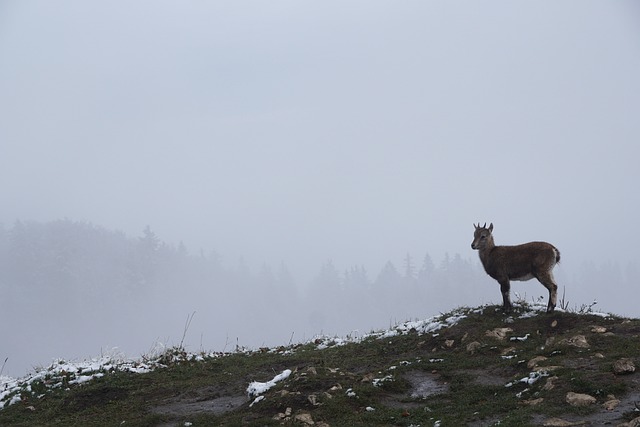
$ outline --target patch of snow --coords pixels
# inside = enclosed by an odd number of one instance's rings
[[[259,395],[261,396],[256,397],[253,401],[249,406],[251,407],[255,404],[265,399],[265,396],[263,395]]]
[[[281,373],[277,375],[271,380],[267,382],[259,382],[255,381],[250,383],[247,389],[248,396],[258,396],[264,393],[276,385],[276,383],[283,380],[287,378],[291,375],[292,371],[287,369]]]
[[[528,377],[521,378],[520,380],[514,381],[506,384],[505,387],[511,387],[519,383],[524,383],[530,385],[534,384],[536,382],[540,379],[544,377],[548,377],[549,373],[545,371],[538,371],[536,372],[531,372]]]
[[[316,344],[317,349],[321,350],[332,347],[337,347],[352,343],[358,343],[368,339],[386,339],[408,334],[413,332],[419,335],[432,334],[433,337],[438,336],[437,331],[455,325],[467,316],[468,309],[464,308],[460,308],[446,315],[442,315],[422,320],[408,321],[397,325],[391,329],[384,331],[365,334],[359,337],[351,336],[346,338],[319,336],[315,337],[312,341]]]
[[[510,341],[525,341],[529,338],[530,334],[528,332],[525,336],[521,337],[512,337],[511,336]]]
[[[21,394],[32,394],[33,384],[38,384],[40,389],[43,385],[48,390],[60,388],[66,388],[70,385],[82,385],[94,379],[103,377],[114,372],[128,372],[141,374],[149,372],[155,369],[166,367],[161,361],[165,363],[186,360],[193,360],[196,355],[190,355],[184,352],[177,352],[162,355],[153,360],[137,361],[125,359],[120,353],[116,353],[112,350],[109,354],[94,359],[79,361],[54,360],[52,364],[47,367],[39,368],[21,379],[16,379],[5,376],[0,377],[0,410],[6,407],[21,401]],[[220,357],[223,353],[210,353],[201,355],[204,358],[211,358]],[[44,398],[44,393],[34,397],[39,399]]]
[[[384,382],[393,381],[393,377],[394,376],[390,375],[385,376],[385,377],[377,379],[373,379],[372,384],[376,387],[381,387]]]

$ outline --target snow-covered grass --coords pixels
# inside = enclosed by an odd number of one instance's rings
[[[127,359],[118,354],[104,356],[95,359],[79,361],[71,361],[57,360],[47,367],[37,369],[23,378],[17,379],[5,376],[0,376],[0,410],[23,400],[23,396],[42,398],[48,391],[61,388],[65,389],[73,385],[80,385],[114,372],[127,372],[140,374],[163,368],[180,361],[202,361],[231,354],[215,352],[207,353],[188,353],[182,347],[162,348],[153,349],[150,355],[144,356],[138,360]],[[318,336],[305,343],[284,347],[273,348],[267,351],[283,354],[293,354],[299,346],[314,345],[318,350],[371,340],[382,340],[412,333],[420,335],[429,334],[435,337],[440,330],[454,326],[471,314],[482,314],[484,310],[495,310],[495,306],[486,305],[476,308],[461,307],[445,314],[422,320],[406,321],[384,331],[373,332],[359,336],[352,335],[345,337]],[[514,301],[515,315],[505,318],[505,322],[513,321],[514,316],[522,319],[536,316],[546,311],[546,305],[541,301],[526,302],[522,298]],[[258,397],[261,393],[252,391],[252,384],[257,391],[260,384],[273,384],[282,378],[277,377],[268,383],[250,383],[247,392]],[[264,349],[256,350],[238,348],[234,353],[264,352]],[[590,305],[588,313],[607,318],[608,314],[593,312]],[[514,338],[524,341],[528,336]],[[559,307],[557,311],[566,311]]]
[[[484,309],[472,309],[465,307],[461,307],[449,313],[422,320],[408,321],[399,324],[387,330],[374,332],[360,336],[339,337],[321,336],[314,337],[314,341],[318,349],[322,349],[354,343],[361,342],[370,339],[385,339],[401,335],[405,335],[411,332],[421,335],[431,333],[436,333],[443,328],[450,327],[467,317],[468,313]]]
[[[146,373],[159,368],[163,368],[173,363],[187,360],[196,361],[202,361],[208,358],[221,357],[223,353],[209,353],[191,354],[177,348],[170,348],[152,357],[146,356],[138,360],[125,359],[119,354],[108,355],[88,360],[76,361],[55,360],[47,367],[35,369],[33,373],[19,379],[4,376],[0,377],[0,410],[8,406],[21,401],[26,394],[38,398],[43,398],[47,391],[61,388],[66,389],[73,385],[80,385],[115,372],[126,372],[138,374]]]
[[[144,356],[139,360],[126,359],[120,355],[110,355],[90,360],[76,361],[57,360],[47,367],[38,369],[24,377],[19,379],[4,376],[0,378],[0,409],[21,401],[24,394],[33,395],[37,389],[37,398],[42,398],[48,390],[67,388],[72,385],[79,385],[113,372],[145,373],[155,369],[162,368],[179,361],[199,361],[214,357],[220,357],[229,353],[189,353],[178,347],[164,348],[152,350],[151,355]],[[470,309],[460,308],[448,314],[423,320],[407,321],[385,331],[374,332],[362,336],[336,337],[318,336],[304,344],[313,344],[320,349],[360,342],[367,339],[384,339],[413,332],[420,334],[435,333],[440,329],[454,325],[465,317]],[[284,353],[292,353],[296,351],[293,346],[283,350],[282,347],[269,350]],[[252,383],[246,391],[256,396],[262,393],[251,391],[253,385],[257,387],[258,383]],[[236,351],[248,353],[254,351],[240,348]],[[280,379],[277,377],[272,380],[273,384]]]
[[[254,381],[250,383],[246,390],[249,397],[256,397],[250,405],[251,406],[260,401],[264,399],[263,394],[275,386],[277,382],[279,382],[287,378],[291,375],[292,371],[286,368],[284,371],[277,375],[271,380],[266,382],[262,382]]]
[[[148,372],[156,366],[140,361],[119,360],[109,357],[102,357],[97,359],[73,362],[61,360],[56,360],[48,367],[40,369],[20,379],[5,377],[0,377],[0,408],[22,401],[22,395],[26,392],[30,394],[37,391],[36,397],[42,398],[48,389],[67,388],[71,385],[83,384],[96,378],[102,377],[107,373],[117,371],[140,373]]]

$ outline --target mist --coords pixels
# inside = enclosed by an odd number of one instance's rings
[[[0,196],[3,254],[0,282],[0,359],[8,358],[3,374],[16,376],[55,357],[92,357],[115,346],[135,357],[159,343],[178,345],[183,338],[190,349],[232,350],[237,346],[279,345],[319,335],[387,327],[392,322],[433,315],[461,304],[478,305],[502,300],[496,283],[484,275],[471,246],[474,222],[493,222],[497,245],[545,239],[563,252],[556,276],[568,302],[579,305],[598,300],[597,308],[629,316],[640,315],[632,298],[638,270],[638,166],[640,126],[640,9],[635,2],[570,1],[557,4],[370,2],[305,4],[297,2],[112,2],[97,5],[79,1],[6,2],[0,5]],[[165,256],[142,274],[139,246],[150,233],[155,237],[153,254]],[[530,299],[546,294],[540,284],[532,280],[512,287]],[[434,277],[418,279],[426,254],[432,259]],[[19,241],[26,242],[31,256],[15,252]],[[185,318],[196,313],[185,336]],[[416,271],[407,275],[407,255]]]

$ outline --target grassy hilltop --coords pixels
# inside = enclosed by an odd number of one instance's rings
[[[561,311],[549,315],[536,306],[520,302],[511,316],[504,316],[498,307],[460,308],[436,318],[402,324],[393,329],[361,337],[323,338],[294,346],[219,354],[189,354],[176,347],[153,359],[134,362],[97,361],[81,366],[60,362],[23,379],[4,384],[0,390],[0,425],[129,426],[452,426],[598,425],[639,425],[632,421],[640,416],[640,372],[634,369],[640,362],[640,320],[600,314]]]

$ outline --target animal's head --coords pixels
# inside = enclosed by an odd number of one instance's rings
[[[478,250],[482,250],[488,246],[493,246],[493,239],[492,234],[493,226],[492,222],[487,229],[486,223],[481,227],[478,222],[478,226],[474,224],[475,229],[473,242],[471,244],[472,249]]]

